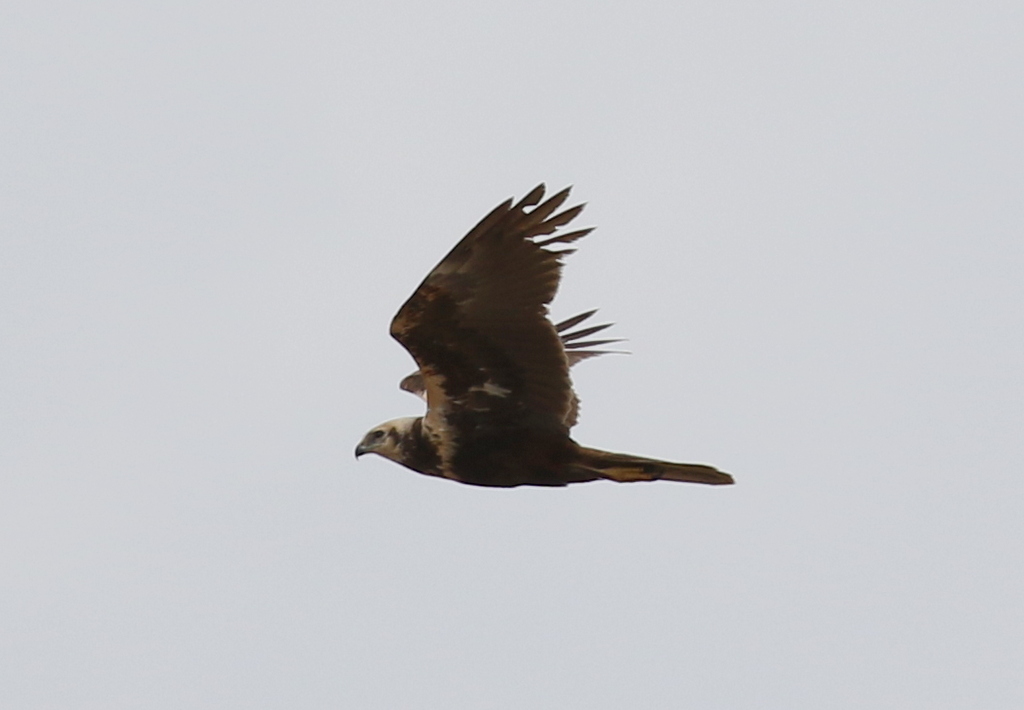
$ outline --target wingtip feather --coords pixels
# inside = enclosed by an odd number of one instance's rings
[[[562,321],[555,325],[556,331],[561,332],[569,329],[593,316],[597,311],[599,309],[593,309],[583,313]]]
[[[532,190],[516,204],[516,208],[523,208],[533,206],[539,203],[545,194],[546,188],[545,184],[542,182]]]

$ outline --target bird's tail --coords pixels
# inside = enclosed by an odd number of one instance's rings
[[[731,475],[706,465],[674,463],[631,455],[614,453],[580,446],[579,451],[580,458],[575,464],[582,475],[585,471],[592,481],[594,477],[623,482],[665,480],[720,485],[733,484],[734,480]]]

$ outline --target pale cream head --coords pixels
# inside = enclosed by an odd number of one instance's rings
[[[394,461],[401,463],[402,459],[401,443],[420,417],[403,417],[382,423],[370,430],[356,448],[355,452],[356,458],[367,453],[374,453]]]

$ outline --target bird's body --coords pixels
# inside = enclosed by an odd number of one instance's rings
[[[709,466],[672,463],[580,447],[568,434],[578,415],[578,402],[569,378],[569,365],[601,352],[592,348],[614,341],[579,341],[607,326],[570,330],[594,313],[590,311],[555,326],[547,317],[547,308],[557,289],[563,255],[572,251],[546,248],[576,241],[591,230],[554,234],[583,209],[579,206],[554,214],[568,196],[568,189],[541,203],[545,188],[538,187],[518,203],[504,202],[474,227],[430,273],[393,319],[390,332],[414,357],[420,369],[402,381],[402,388],[426,396],[427,415],[393,420],[370,430],[357,449],[357,455],[374,452],[424,474],[476,485],[506,487],[522,485],[557,486],[603,478],[624,481],[663,479],[718,484],[732,483],[732,477]]]

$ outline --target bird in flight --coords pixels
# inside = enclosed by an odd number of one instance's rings
[[[732,484],[733,477],[708,465],[676,463],[583,447],[569,436],[578,414],[578,401],[571,384],[568,368],[580,360],[607,352],[593,349],[616,340],[580,340],[609,326],[601,325],[572,330],[593,315],[594,310],[555,324],[548,317],[548,306],[557,291],[564,256],[575,250],[561,247],[585,236],[592,230],[560,231],[580,213],[584,205],[558,211],[568,197],[568,188],[545,200],[543,183],[517,203],[510,199],[492,210],[438,263],[394,317],[389,332],[412,356],[420,369],[402,380],[401,388],[423,397],[428,405],[425,416],[394,419],[372,428],[356,447],[356,457],[373,452],[420,473],[480,486],[511,487],[523,485],[558,486],[601,479],[623,482],[665,480],[711,484]]]

